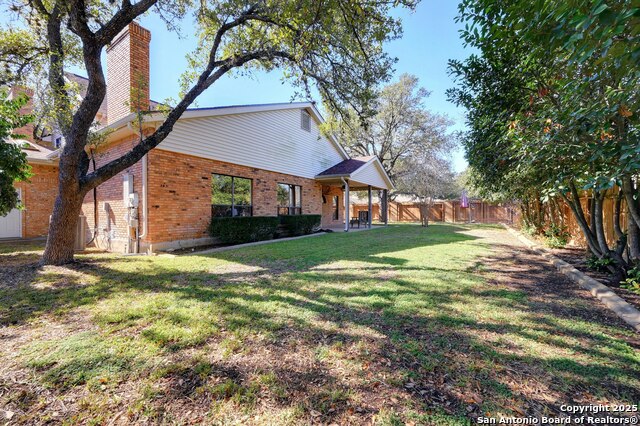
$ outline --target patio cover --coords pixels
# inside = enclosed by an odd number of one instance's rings
[[[342,179],[348,181],[349,185],[352,190],[362,190],[370,188],[381,190],[389,190],[394,188],[393,184],[391,180],[384,170],[377,156],[364,156],[345,160],[331,167],[315,176],[316,180],[327,183],[342,183]]]

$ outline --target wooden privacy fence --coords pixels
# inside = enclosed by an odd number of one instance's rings
[[[562,213],[562,217],[558,219],[560,220],[571,236],[569,243],[571,245],[586,247],[586,241],[582,232],[569,206],[563,201],[561,205]],[[607,196],[603,202],[603,225],[607,241],[610,246],[614,246],[617,239],[614,228],[615,196]],[[620,219],[620,225],[623,232],[627,231],[627,214],[626,203],[623,199],[621,206]],[[591,199],[584,197],[580,199],[587,223],[591,223],[590,211]]]
[[[434,202],[431,206],[429,212],[429,220],[436,222],[467,222],[472,221],[478,223],[511,223],[517,219],[518,210],[516,207],[479,201],[470,201],[470,208],[461,208],[459,200],[443,200]],[[389,202],[389,220],[392,222],[420,222],[420,204],[412,202]],[[359,211],[368,211],[368,204],[351,204],[351,213],[352,217],[356,217]],[[374,204],[372,207],[373,221],[381,221],[379,204]]]
[[[433,203],[429,212],[429,220],[436,222],[469,222],[470,216],[472,221],[478,223],[511,223],[520,224],[520,209],[517,205],[494,204],[482,201],[470,200],[470,208],[460,208],[460,200],[441,200]],[[570,233],[570,245],[586,247],[585,239],[569,206],[560,199],[561,216],[555,220]],[[394,222],[420,222],[420,207],[418,203],[410,202],[389,202],[389,221]],[[614,229],[613,221],[615,206],[615,197],[612,195],[605,198],[603,206],[603,217],[605,234],[611,247],[617,240]],[[623,199],[620,220],[621,229],[626,232],[627,222],[627,214],[625,201]],[[590,206],[591,200],[587,197],[582,197],[581,202],[587,221],[590,222]],[[368,204],[351,204],[351,211],[352,217],[357,217],[358,211],[368,211]],[[380,221],[380,204],[373,204],[373,221]]]

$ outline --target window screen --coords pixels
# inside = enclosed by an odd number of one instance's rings
[[[250,179],[218,174],[212,174],[212,199],[211,204],[213,217],[238,216],[252,216],[252,180]]]
[[[278,183],[277,189],[278,215],[290,215],[301,214],[301,186],[282,183]]]

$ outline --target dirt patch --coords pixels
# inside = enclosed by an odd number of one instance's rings
[[[505,283],[510,287],[520,289],[526,292],[531,299],[540,301],[543,307],[558,317],[575,316],[597,322],[628,326],[614,313],[602,304],[587,291],[567,277],[560,273],[543,258],[535,252],[527,248],[509,233],[499,233],[492,236],[495,244],[498,249],[491,259],[491,264],[496,265],[487,272],[493,272],[493,281]],[[562,304],[562,300],[572,300],[586,303],[592,306],[588,309],[572,309],[570,304]],[[578,256],[577,251],[570,251],[575,260]],[[555,300],[557,303],[548,303]]]

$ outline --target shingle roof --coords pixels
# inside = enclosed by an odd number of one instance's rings
[[[365,156],[348,159],[343,161],[318,174],[317,176],[346,176],[351,174],[369,162],[375,156]]]
[[[49,160],[48,155],[54,151],[47,148],[27,140],[21,139],[8,139],[7,142],[12,144],[17,145],[22,148],[23,152],[27,155],[27,160]]]
[[[236,108],[244,108],[270,106],[292,106],[309,104],[311,102],[305,101],[299,102],[290,102],[270,103],[248,104],[226,105],[222,106],[204,107],[196,107],[186,109],[189,111],[199,111],[214,110]]]

